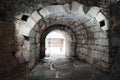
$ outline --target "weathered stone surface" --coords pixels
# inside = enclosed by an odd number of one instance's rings
[[[16,59],[15,54],[16,53],[18,49],[15,31],[15,24],[12,22],[4,22],[0,21],[0,79],[3,80],[7,79],[8,80],[13,79],[13,78],[18,76],[22,74],[21,73],[25,72],[23,71],[21,70],[24,69],[24,65],[23,64],[19,64],[18,60]],[[21,38],[20,40],[22,40]]]
[[[100,10],[100,8],[96,7],[91,7],[87,14],[88,15],[91,17],[93,17],[97,16]]]
[[[0,1],[0,20],[4,21],[5,22],[0,22],[0,38],[1,36],[0,45],[0,58],[0,62],[2,66],[2,68],[0,68],[0,77],[1,79],[12,75],[12,77],[14,76],[10,73],[15,71],[14,75],[18,69],[17,69],[21,64],[19,65],[16,59],[20,59],[19,62],[23,62],[25,63],[29,61],[33,64],[35,60],[39,56],[41,49],[40,51],[41,48],[39,43],[42,32],[47,28],[49,28],[49,25],[60,24],[66,25],[66,26],[70,27],[75,34],[76,40],[72,41],[75,42],[77,46],[76,52],[79,56],[79,58],[84,60],[90,63],[96,62],[95,65],[98,66],[101,66],[102,70],[104,66],[108,68],[109,67],[108,62],[112,63],[114,62],[113,69],[114,71],[114,66],[116,67],[117,65],[116,71],[118,71],[119,67],[118,63],[119,63],[120,44],[119,40],[119,32],[120,10],[119,12],[120,6],[120,1],[118,0],[90,0],[92,1],[84,0],[75,0],[79,2],[80,3],[74,2],[72,2],[73,0],[42,0],[31,0],[33,1],[28,0],[24,1],[24,0],[19,0],[14,1],[12,0],[6,1],[8,0],[2,0],[4,1]],[[22,21],[21,18],[23,14],[27,14],[29,17],[27,21]],[[35,25],[41,19],[46,19],[46,22],[47,23],[42,23],[45,25],[39,25],[41,24]],[[105,26],[100,27],[99,22],[102,20],[106,21],[105,22]],[[72,32],[65,27],[61,29],[64,30],[69,33]],[[84,6],[88,6],[89,8],[88,10],[84,11]],[[91,6],[98,6],[101,8],[95,7],[90,8],[90,5]],[[36,44],[31,49],[31,44]],[[28,40],[27,43],[25,38],[25,36],[26,38],[27,36]],[[32,51],[28,51],[30,50],[34,48],[35,48],[37,48]],[[14,57],[14,56],[16,52],[17,57]],[[6,75],[5,72],[9,74]],[[15,24],[13,24],[13,21],[14,21]],[[37,35],[35,34],[40,34],[41,35]],[[36,54],[31,54],[31,53],[35,53]],[[60,29],[62,28],[58,28],[56,29]],[[18,72],[16,73],[20,73],[22,72]],[[51,6],[49,5],[54,4]],[[47,20],[49,18],[50,18],[48,21]],[[14,80],[13,78],[10,79]],[[110,25],[108,23],[109,21]],[[9,21],[11,22],[6,22]],[[76,22],[78,23],[73,23]],[[117,79],[112,79],[115,80]]]

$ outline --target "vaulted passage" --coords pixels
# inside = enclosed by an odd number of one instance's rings
[[[0,80],[120,80],[120,22],[120,0],[0,0]]]
[[[0,0],[0,80],[120,80],[120,22],[120,0]]]
[[[115,69],[114,68],[112,64],[116,62],[114,61],[115,53],[120,50],[118,46],[112,46],[115,45],[119,45],[111,42],[117,41],[117,40],[111,39],[111,35],[112,35],[110,31],[111,29],[112,19],[108,20],[108,15],[103,11],[107,10],[97,6],[87,6],[78,2],[70,0],[66,1],[70,1],[70,2],[58,4],[54,4],[46,5],[41,6],[42,4],[35,6],[39,8],[37,8],[29,14],[25,13],[24,14],[22,13],[18,15],[16,14],[14,24],[15,29],[10,34],[14,33],[14,38],[17,40],[11,40],[11,43],[15,43],[16,51],[13,51],[11,55],[12,55],[11,60],[14,61],[13,58],[15,59],[16,63],[17,63],[23,67],[19,67],[24,71],[19,74],[25,74],[21,76],[23,77],[17,75],[18,77],[11,80],[25,80],[23,79],[30,80],[77,80],[105,80],[109,79],[108,75],[107,75],[103,72],[105,71],[109,72],[111,68]],[[63,0],[56,0],[59,1],[65,1]],[[78,0],[81,1],[87,1],[85,0]],[[6,56],[4,53],[5,59],[6,60]],[[7,37],[4,38],[7,40]],[[8,59],[7,59],[8,62],[10,60]],[[2,79],[5,80],[9,80],[7,79]],[[6,31],[6,35],[8,35],[7,33]],[[10,25],[13,26],[13,24]],[[0,24],[1,25],[4,23]]]
[[[41,36],[40,41],[41,41],[40,50],[40,55],[41,57],[45,57],[45,52],[47,56],[47,53],[51,54],[52,57],[52,53],[53,53],[55,57],[55,54],[64,54],[64,57],[68,57],[75,56],[76,52],[75,54],[76,49],[75,48],[75,44],[76,40],[75,35],[69,27],[62,25],[52,25],[54,26],[50,26],[50,27],[45,29]],[[59,58],[60,55],[58,55]],[[56,35],[55,33],[56,31]],[[55,35],[55,39],[54,37]],[[56,42],[58,43],[55,43]],[[57,58],[57,55],[56,56]]]
[[[109,40],[107,31],[109,28],[109,26],[107,18],[100,12],[100,8],[98,7],[91,7],[90,10],[89,9],[87,13],[85,13],[83,8],[84,8],[82,4],[76,2],[72,2],[72,7],[70,10],[68,6],[70,4],[58,5],[48,6],[40,10],[37,10],[34,12],[32,14],[27,20],[26,22],[20,22],[16,23],[16,28],[18,31],[18,39],[19,37],[18,43],[24,43],[20,47],[17,53],[16,52],[16,57],[18,58],[21,63],[28,62],[30,68],[31,68],[40,61],[48,56],[53,53],[56,53],[62,51],[62,47],[60,46],[63,46],[67,48],[63,48],[64,49],[63,52],[67,58],[69,58],[74,57],[84,61],[90,64],[93,64],[100,69],[105,70],[107,70],[109,67],[109,62],[111,58],[109,56]],[[55,31],[61,33],[64,37],[65,38],[60,40],[61,39],[56,40],[56,38],[53,39],[49,37],[47,38],[48,35]],[[52,47],[58,45],[51,41],[61,41],[59,45],[57,46],[61,47],[60,50],[56,49],[57,51],[53,50],[55,51],[50,52],[51,48],[48,47]]]

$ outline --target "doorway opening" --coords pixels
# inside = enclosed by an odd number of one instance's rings
[[[58,24],[60,25],[53,25],[45,29],[42,33],[40,37],[40,44],[41,42],[40,46],[40,50],[39,48],[40,52],[40,59],[47,58],[53,59],[55,60],[61,58],[70,58],[76,56],[77,56],[76,51],[76,38],[75,34],[72,30],[72,29],[66,26],[62,25]]]
[[[53,60],[64,58],[66,58],[70,52],[71,48],[71,39],[69,35],[65,32],[60,30],[54,30],[50,32],[49,32],[45,39],[45,50],[46,58],[49,58]]]

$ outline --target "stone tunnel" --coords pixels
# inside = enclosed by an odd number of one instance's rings
[[[55,79],[64,80],[81,80],[94,80],[110,80],[108,75],[103,72],[107,72],[107,73],[111,72],[111,66],[115,63],[114,60],[114,56],[116,56],[112,53],[116,53],[116,49],[117,50],[119,54],[119,47],[116,47],[112,45],[116,42],[114,42],[114,38],[111,37],[111,31],[110,33],[111,27],[110,18],[102,12],[102,8],[98,6],[90,6],[89,8],[85,5],[75,1],[70,2],[72,3],[58,4],[54,4],[45,6],[35,10],[28,16],[27,13],[23,14],[19,14],[15,16],[14,24],[15,30],[15,35],[16,45],[15,45],[17,49],[16,50],[12,55],[13,55],[15,60],[18,61],[17,65],[23,65],[25,66],[23,72],[20,72],[22,76],[21,79],[16,73],[17,77],[4,79],[2,80],[42,80],[57,80]],[[65,46],[66,47],[65,52],[65,58],[53,60],[46,59],[47,54],[46,51],[46,41],[47,35],[55,31],[61,33],[65,37],[66,41]],[[120,41],[116,39],[115,41],[118,42],[117,46],[119,42]],[[57,53],[57,50],[52,51],[56,53]],[[119,79],[115,79],[113,80],[117,80]],[[3,25],[5,24],[0,24]],[[103,78],[98,78],[101,77]]]
[[[53,30],[60,30],[65,32],[69,34],[72,39],[71,44],[71,50],[72,52],[67,53],[71,55],[68,56],[75,56],[91,64],[93,63],[100,68],[100,67],[107,68],[109,67],[109,40],[107,31],[109,28],[107,18],[100,12],[100,8],[98,7],[92,7],[85,13],[84,9],[84,5],[74,2],[72,3],[72,7],[71,9],[69,8],[70,6],[69,4],[61,5],[56,5],[48,6],[39,10],[37,10],[34,12],[32,14],[28,19],[27,22],[20,22],[16,23],[17,27],[18,35],[18,39],[21,40],[20,43],[22,42],[24,43],[21,47],[20,45],[20,49],[16,55],[20,58],[20,62],[22,58],[22,60],[29,61],[35,60],[45,56],[45,38],[49,32],[50,32]],[[102,27],[100,23],[101,22],[102,22],[103,20],[105,24]],[[29,37],[29,40],[24,39],[25,37],[23,36]],[[19,56],[19,55],[23,55],[24,56]],[[59,12],[58,10],[59,8]]]

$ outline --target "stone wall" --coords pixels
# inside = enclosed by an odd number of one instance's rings
[[[6,80],[5,79],[5,78],[9,78],[7,80],[11,79],[14,80],[15,75],[18,73],[24,72],[24,65],[22,64],[18,64],[20,63],[31,62],[31,66],[33,66],[35,62],[35,58],[34,53],[32,60],[30,57],[31,53],[29,47],[30,49],[29,40],[29,35],[30,31],[34,33],[35,33],[36,36],[30,38],[34,39],[38,36],[40,36],[39,33],[34,32],[34,29],[32,29],[36,23],[38,24],[38,20],[40,22],[39,20],[45,17],[44,15],[41,15],[36,10],[38,10],[38,11],[46,6],[53,4],[54,5],[61,4],[59,5],[64,5],[65,3],[72,3],[72,0],[22,0],[1,0],[0,3],[0,21],[1,19],[0,23],[0,59],[0,79]],[[119,68],[120,60],[119,56],[120,50],[120,31],[119,33],[120,28],[119,27],[120,13],[119,8],[120,10],[120,1],[118,0],[90,0],[92,1],[86,0],[75,0],[87,6],[84,6],[83,7],[83,13],[87,14],[90,9],[88,6],[97,6],[102,7],[104,11],[105,10],[110,11],[110,13],[107,12],[107,16],[109,13],[109,22],[111,23],[109,31],[104,30],[103,31],[104,27],[100,28],[100,26],[92,26],[89,22],[89,21],[84,20],[85,18],[79,22],[72,20],[74,21],[71,20],[64,24],[66,26],[73,27],[73,30],[76,34],[77,41],[76,42],[76,48],[77,46],[76,52],[79,56],[79,58],[86,61],[90,63],[93,63],[101,68],[104,67],[108,68],[108,63],[112,66],[113,72],[110,72],[114,75],[118,75],[120,72]],[[30,17],[27,22],[23,21],[21,21],[21,17],[23,14],[26,14],[30,16]],[[62,16],[51,18],[47,19],[45,19],[50,21],[51,22],[57,19],[59,20],[59,19],[63,17],[63,14]],[[16,21],[16,25],[15,26],[13,22],[18,14],[22,15],[18,18],[20,21]],[[35,43],[37,43],[37,48],[38,46],[37,54],[41,54],[39,52],[39,39],[37,39]],[[67,4],[65,9],[67,13],[74,12],[74,8],[73,11],[69,10],[68,6]],[[94,17],[96,18],[99,23],[99,17],[92,16],[97,14],[89,14],[89,16]],[[88,23],[88,25],[81,24],[81,21]],[[43,26],[39,28],[44,28],[44,25],[37,25],[35,26]],[[15,30],[16,32],[17,38],[15,38]],[[19,58],[19,62],[16,60],[16,56],[18,60]],[[36,52],[33,48],[33,53]],[[55,23],[56,24],[60,23],[59,22],[59,21]],[[18,53],[14,55],[15,51],[16,52]],[[17,42],[19,44],[14,44]],[[90,19],[91,21],[92,23],[92,19]],[[71,4],[71,5],[69,7],[73,5]],[[11,21],[10,22],[6,22],[9,21]],[[63,24],[62,21],[61,24]],[[115,80],[114,77],[113,80]],[[66,25],[69,24],[71,25]]]
[[[18,60],[16,59],[15,54],[17,50],[17,48],[15,44],[16,44],[15,28],[15,24],[12,22],[6,22],[0,21],[0,79],[3,80],[12,80],[10,79],[14,80],[15,77],[20,76],[21,73],[24,73],[25,69],[24,67],[26,67],[22,64],[19,64]]]
[[[17,54],[23,54],[21,55],[24,55],[20,57],[19,55],[17,56],[21,58],[21,59],[24,58],[25,62],[29,62],[30,60],[30,63],[32,59],[35,65],[35,61],[36,53],[39,55],[42,54],[39,52],[44,50],[44,49],[39,51],[39,47],[41,50],[41,46],[42,42],[40,42],[41,37],[45,29],[49,28],[51,26],[57,25],[61,25],[69,27],[73,32],[75,35],[76,39],[75,43],[76,47],[76,51],[75,51],[79,58],[89,63],[94,64],[100,68],[103,69],[109,68],[109,41],[108,34],[107,30],[109,30],[109,26],[107,18],[100,12],[100,8],[96,7],[91,7],[87,12],[83,12],[87,10],[83,9],[84,5],[81,4],[77,2],[72,2],[71,4],[57,5],[48,6],[40,10],[38,10],[32,13],[30,17],[28,18],[26,22],[24,21],[19,21],[15,24],[17,25],[16,27],[18,32],[19,38],[24,43],[20,48]],[[65,31],[65,32],[69,33],[69,30],[65,27],[61,29]],[[29,40],[25,39],[25,36],[29,38]],[[24,46],[27,49],[23,49],[21,50]],[[101,26],[100,22],[103,22],[102,26]],[[58,28],[57,27],[58,30],[62,28]],[[56,29],[57,28],[52,28],[54,29],[52,30]],[[35,51],[37,51],[38,48],[38,53]],[[45,33],[47,33],[46,31]],[[71,6],[73,7],[70,7]]]
[[[110,64],[111,64],[110,69],[111,69],[111,79],[116,79],[116,78],[119,79],[120,69],[119,69],[119,66],[120,66],[120,58],[119,57],[120,57],[120,36],[119,36],[119,31],[118,30],[120,30],[119,26],[120,26],[120,24],[119,24],[119,20],[118,20],[118,24],[114,23],[116,25],[112,26],[111,32],[110,32],[111,34],[110,34],[110,58],[111,60],[110,60]],[[119,19],[119,18],[118,18]]]

